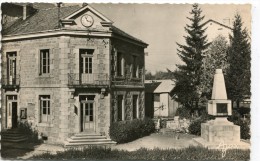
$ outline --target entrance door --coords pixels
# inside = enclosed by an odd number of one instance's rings
[[[11,52],[7,53],[7,61],[8,65],[7,68],[8,84],[12,85],[15,84],[16,84],[16,52]]]
[[[18,120],[17,111],[17,103],[16,96],[7,96],[7,128],[16,128],[17,126],[17,118]]]
[[[93,72],[92,68],[93,60],[93,54],[94,50],[92,49],[80,49],[80,79],[82,84],[90,84],[94,82]]]
[[[89,132],[91,131],[95,131],[95,119],[94,102],[92,101],[81,101],[80,105],[81,113],[81,131],[85,131]]]

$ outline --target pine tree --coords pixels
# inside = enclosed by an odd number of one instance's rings
[[[207,37],[208,36],[204,35],[206,29],[203,28],[203,24],[201,23],[205,16],[201,16],[202,11],[199,7],[198,4],[194,4],[191,13],[190,11],[191,17],[186,17],[191,21],[191,25],[186,24],[185,31],[187,32],[187,36],[185,36],[186,45],[182,45],[177,43],[179,49],[177,49],[179,56],[184,63],[183,65],[177,65],[178,70],[174,71],[175,83],[174,93],[175,95],[175,99],[179,102],[188,107],[194,107],[192,106],[198,107],[198,103],[201,93],[200,85],[202,72],[203,59],[206,50],[210,44],[207,41]]]
[[[233,23],[233,32],[231,36],[230,34],[230,46],[228,54],[229,70],[228,68],[227,79],[227,83],[228,97],[233,101],[231,102],[236,102],[237,106],[238,108],[239,106],[239,102],[243,100],[246,97],[250,95],[250,79],[251,75],[250,71],[251,63],[250,65],[251,55],[251,49],[250,45],[249,38],[246,28],[242,29],[242,20],[240,15],[236,13],[235,18],[235,19]]]

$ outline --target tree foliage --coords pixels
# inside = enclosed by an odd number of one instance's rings
[[[251,63],[250,65],[251,55],[251,47],[248,35],[246,28],[243,29],[242,24],[242,20],[240,15],[236,13],[235,18],[235,19],[233,23],[233,31],[231,36],[230,34],[230,46],[228,54],[228,63],[230,64],[228,69],[227,76],[227,82],[228,96],[231,100],[236,102],[237,103],[237,107],[239,107],[239,102],[243,100],[246,96],[250,95],[250,79],[251,75],[250,71]]]
[[[146,72],[145,77],[146,80],[158,80],[167,79],[171,79],[175,78],[173,76],[173,72],[171,70],[167,69],[166,70],[168,71],[157,71],[155,72],[157,73],[153,74],[150,72]]]
[[[208,98],[206,99],[210,99],[212,91],[214,75],[216,69],[223,69],[223,73],[225,74],[228,66],[227,57],[228,47],[228,42],[224,36],[220,35],[218,35],[211,43],[205,57],[203,61],[204,63],[204,70],[202,74],[201,85],[201,89],[203,90],[203,94]]]
[[[203,57],[209,45],[207,41],[207,37],[208,36],[204,35],[206,29],[203,28],[203,24],[201,23],[205,16],[201,16],[202,11],[199,7],[198,4],[194,4],[191,13],[190,11],[191,17],[186,17],[191,21],[191,25],[186,24],[185,31],[187,32],[187,36],[184,36],[187,45],[182,45],[178,43],[177,44],[179,48],[178,50],[178,54],[180,58],[184,63],[183,65],[177,65],[178,70],[174,71],[175,83],[174,94],[175,92],[175,99],[179,102],[188,106],[192,107],[195,101],[195,106],[197,106],[202,89],[200,89],[201,77],[202,73]]]

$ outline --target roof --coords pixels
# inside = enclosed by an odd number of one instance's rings
[[[170,93],[173,89],[175,86],[175,84],[173,80],[168,79],[166,80],[146,80],[145,83],[146,86],[144,87],[149,86],[150,89],[149,90],[152,88],[150,86],[153,84],[158,84],[158,86],[154,89],[153,93]]]
[[[7,28],[2,31],[3,36],[21,35],[40,32],[49,31],[54,30],[58,28],[58,7],[53,7],[55,8],[41,9],[37,10],[37,12],[32,15],[25,20],[22,20],[22,18],[18,19],[17,21]],[[80,5],[76,5],[74,6],[70,6],[60,7],[60,19],[63,19],[73,14],[79,10],[80,10],[84,7],[78,6]],[[115,26],[112,25],[110,29],[115,35],[118,35],[138,42],[147,45],[145,42],[128,34]]]
[[[229,29],[232,30],[234,29],[230,27],[221,23],[211,19],[209,19],[209,20],[202,24],[202,26],[203,26],[209,23],[209,22],[213,22],[219,25]]]

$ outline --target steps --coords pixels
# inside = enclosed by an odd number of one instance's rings
[[[86,146],[93,145],[106,146],[110,146],[116,144],[116,142],[115,142],[110,139],[109,139],[105,136],[103,136],[99,134],[94,134],[82,133],[78,133],[73,136],[67,139],[64,144],[65,147],[71,147]]]
[[[20,131],[18,130],[20,129],[9,129],[5,131],[2,131],[1,134],[1,141],[6,142],[16,142],[14,143],[26,141],[28,139],[27,136]]]

